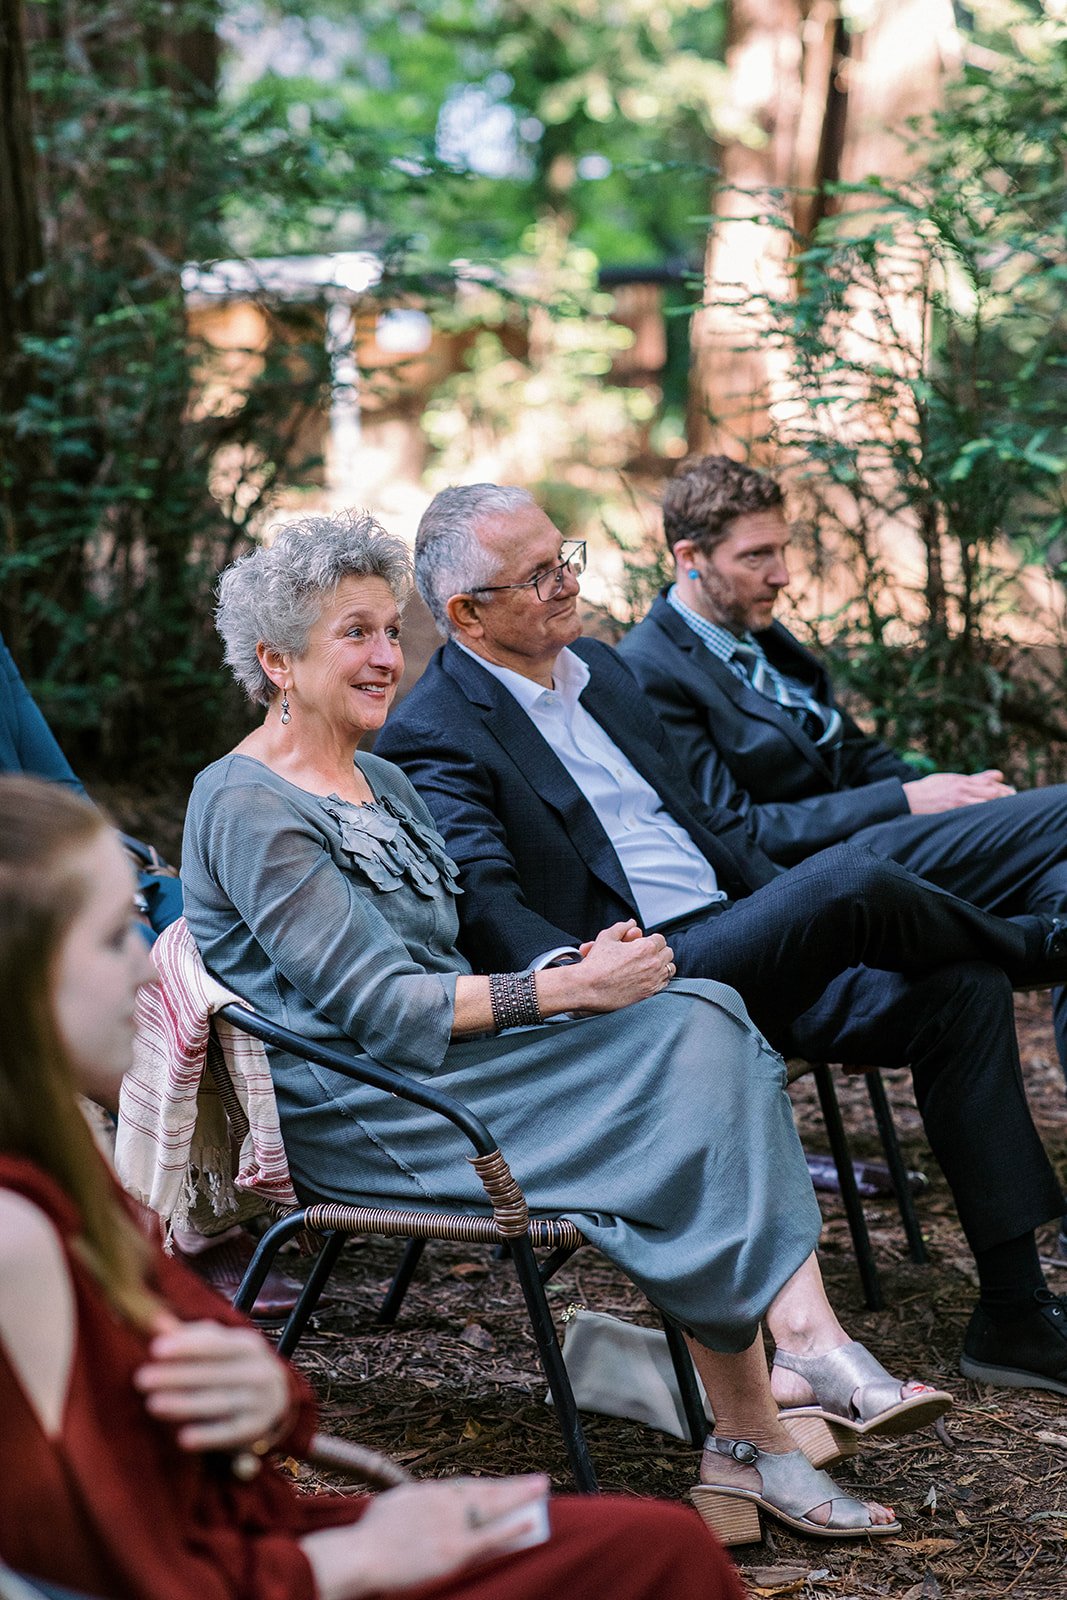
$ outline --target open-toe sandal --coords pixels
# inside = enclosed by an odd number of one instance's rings
[[[756,1542],[761,1538],[759,1511],[763,1511],[794,1530],[821,1539],[851,1539],[899,1534],[901,1523],[873,1524],[867,1504],[843,1492],[826,1473],[815,1469],[801,1450],[778,1455],[761,1451],[753,1443],[710,1436],[704,1447],[754,1469],[761,1480],[758,1490],[729,1484],[699,1483],[689,1493],[700,1516],[725,1546]],[[826,1504],[831,1508],[827,1523],[814,1522],[809,1513]]]
[[[813,1404],[781,1409],[780,1420],[815,1466],[824,1466],[855,1453],[865,1436],[893,1437],[930,1425],[954,1404],[951,1394],[925,1385],[912,1394],[903,1395],[904,1384],[892,1376],[860,1342],[851,1341],[820,1356],[806,1357],[778,1350],[773,1365],[795,1372],[806,1381],[816,1398]]]

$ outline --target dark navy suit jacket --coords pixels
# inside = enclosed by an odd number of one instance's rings
[[[750,686],[714,655],[661,595],[646,618],[620,642],[619,649],[664,724],[684,768],[706,804],[730,809],[743,816],[751,838],[773,859],[790,866],[817,851],[848,839],[867,826],[910,814],[901,784],[917,774],[885,745],[866,734],[837,703],[829,677],[820,662],[778,622],[756,636],[777,670],[802,682],[820,703],[839,709],[843,722],[841,744],[829,751],[819,748],[784,709]]]
[[[592,808],[524,710],[491,674],[451,642],[434,655],[421,679],[388,721],[374,749],[403,767],[429,807],[462,874],[461,946],[480,971],[523,967],[547,950],[592,938],[603,927],[632,916],[641,920],[617,855]],[[681,770],[658,719],[613,648],[584,639],[573,647],[591,667],[591,677],[580,701],[657,792],[673,818],[684,827],[715,870],[720,887],[732,898],[741,898],[776,876],[779,870],[747,836],[743,820],[729,812],[714,812],[703,804]]]

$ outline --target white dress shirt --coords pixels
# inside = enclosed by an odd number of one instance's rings
[[[585,662],[568,648],[557,657],[551,690],[514,671],[492,663],[460,644],[461,648],[498,680],[530,717],[591,806],[617,853],[645,929],[688,914],[727,897],[718,887],[714,870],[684,829],[666,811],[659,796],[578,700],[591,675]]]

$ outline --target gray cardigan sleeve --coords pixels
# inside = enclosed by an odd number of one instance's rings
[[[439,1069],[449,1045],[454,1013],[456,972],[426,973],[411,957],[401,937],[380,912],[372,896],[334,861],[322,832],[273,786],[229,775],[203,803],[185,844],[198,859],[188,862],[190,896],[205,888],[197,882],[201,871],[227,900],[272,967],[305,998],[309,1006],[350,1037],[361,1050],[388,1065],[425,1072]],[[240,970],[222,970],[216,959],[217,976],[240,991]]]

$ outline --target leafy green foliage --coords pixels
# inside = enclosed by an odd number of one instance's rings
[[[446,483],[462,473],[472,456],[496,462],[499,480],[549,484],[561,462],[582,461],[587,476],[622,466],[632,442],[634,425],[648,421],[652,406],[646,391],[610,383],[613,354],[630,344],[630,333],[607,319],[611,298],[596,291],[596,257],[570,243],[559,226],[545,220],[528,231],[521,254],[506,263],[501,283],[522,283],[525,293],[521,301],[492,281],[462,296],[452,320],[456,329],[476,330],[462,370],[440,385],[423,416],[423,427],[438,453],[433,471]],[[568,499],[568,521],[578,515],[582,495]],[[586,514],[597,495],[584,496]]]
[[[456,418],[503,439],[509,402],[536,420],[586,407],[583,449],[611,463],[646,397],[604,382],[619,333],[595,315],[597,259],[659,259],[698,252],[709,146],[722,93],[723,0],[613,0],[612,6],[507,0],[223,0],[27,0],[38,173],[34,182],[47,259],[0,414],[0,619],[9,643],[78,765],[162,770],[196,766],[241,716],[221,674],[211,621],[213,576],[280,503],[292,506],[319,481],[318,451],[331,380],[323,333],[327,295],[288,305],[265,291],[254,296],[257,315],[221,348],[193,335],[183,268],[188,262],[350,248],[376,251],[385,264],[379,294],[451,302],[454,257],[506,260],[526,279],[521,319],[515,294],[486,287],[491,325],[470,348],[469,366],[434,405],[430,419],[444,462],[453,460]],[[580,429],[569,419],[559,448],[573,454]],[[516,373],[515,356],[531,319],[537,328]]]
[[[916,746],[940,766],[1059,770],[1064,761],[1047,747],[1067,738],[1060,695],[1035,651],[1021,650],[1008,611],[1020,603],[1006,548],[1060,579],[1067,576],[1067,169],[1067,23],[1034,6],[1002,0],[995,21],[1009,27],[1014,53],[968,73],[919,138],[920,166],[907,185],[870,181],[834,189],[835,211],[793,258],[787,294],[748,303],[751,333],[781,357],[776,419],[763,443],[808,494],[814,568],[842,562],[854,569],[856,590],[818,630],[838,655],[840,671],[872,710],[879,732],[901,747]],[[913,580],[905,575],[913,548],[919,565]]]
[[[403,221],[410,244],[436,262],[460,255],[486,260],[514,253],[531,222],[549,210],[566,223],[577,242],[608,262],[690,258],[703,247],[696,219],[706,207],[710,148],[726,96],[723,0],[614,0],[612,5],[542,0],[366,0],[357,10],[339,0],[250,0],[234,9],[227,26],[238,49],[273,25],[279,45],[269,66],[259,74],[232,72],[228,98],[276,139],[280,127],[305,139],[311,164],[368,141],[388,155],[376,194],[351,193],[347,220],[366,243],[368,226],[389,232]],[[248,242],[265,251],[289,248],[292,236],[278,231],[278,216],[236,196],[234,213]],[[303,212],[302,227],[336,223],[316,201]]]
[[[103,9],[85,0],[34,0],[31,68],[40,166],[38,192],[47,245],[39,317],[20,342],[29,377],[0,424],[0,488],[6,535],[0,554],[0,591],[4,634],[75,763],[114,771],[137,761],[144,771],[194,767],[227,738],[219,719],[239,728],[241,712],[221,668],[212,622],[214,578],[271,511],[283,486],[290,501],[319,481],[318,447],[332,380],[324,335],[325,301],[288,304],[263,291],[253,314],[220,348],[193,333],[184,264],[232,255],[228,226],[234,193],[268,196],[276,214],[303,215],[311,198],[334,205],[341,188],[374,192],[380,161],[368,142],[347,148],[347,175],[324,145],[319,167],[302,165],[307,141],[268,135],[264,119],[217,105],[214,81],[215,0],[196,0],[177,8],[163,0],[117,0]]]

